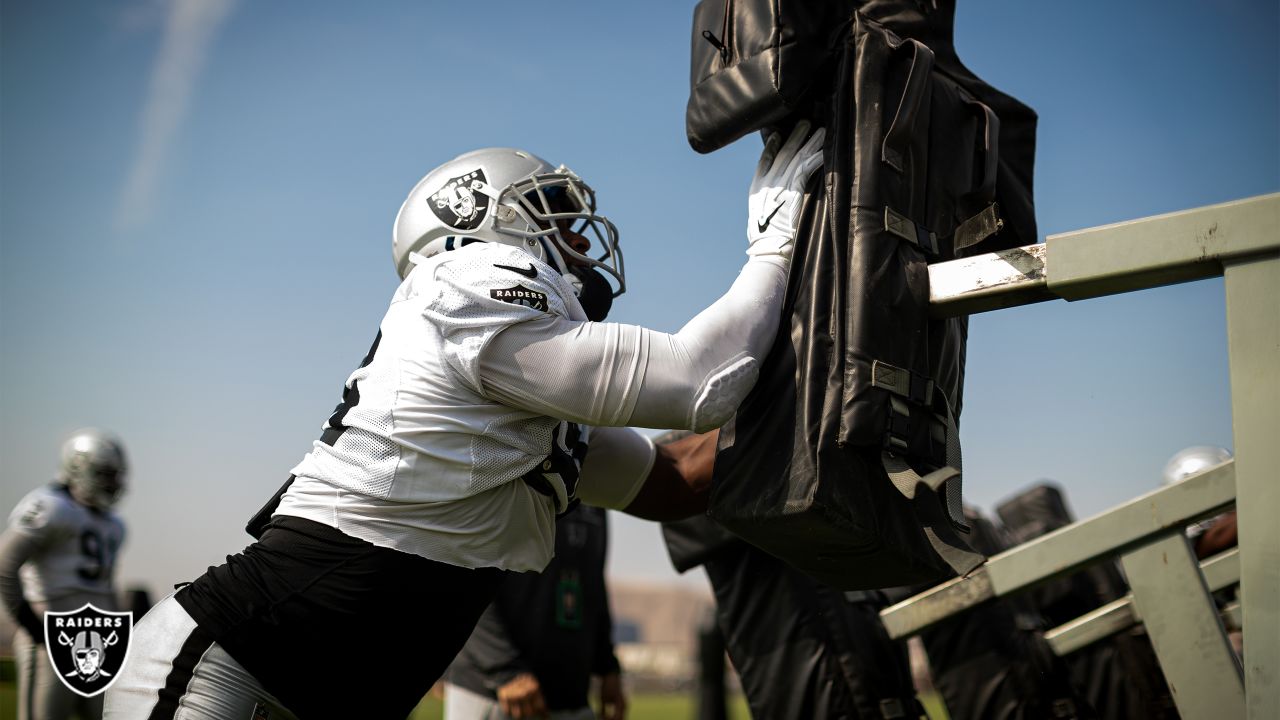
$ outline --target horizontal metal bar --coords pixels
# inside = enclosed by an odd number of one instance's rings
[[[1051,630],[1045,633],[1045,639],[1056,654],[1062,657],[1100,640],[1134,626],[1139,620],[1130,595],[1116,600]]]
[[[1280,193],[1278,193],[1052,236],[1047,239],[1047,282],[1052,293],[1065,299],[1076,300],[1143,289],[1220,275],[1223,261],[1280,253]]]
[[[1133,603],[1132,595],[1127,595],[1046,632],[1044,638],[1058,656],[1066,655],[1135,625],[1141,621],[1141,616]],[[1206,584],[1212,593],[1239,582],[1239,550],[1234,548],[1207,559],[1200,565]]]
[[[965,609],[976,606],[995,597],[985,565],[979,567],[963,578],[955,578],[882,610],[881,618],[891,638],[897,639],[913,635]]]
[[[1206,584],[1211,592],[1216,592],[1240,581],[1241,571],[1239,552],[1239,548],[1233,548],[1206,559],[1201,565],[1201,570],[1204,576]]]
[[[930,313],[939,316],[952,316],[976,313],[1055,299],[1049,291],[1045,275],[1045,259],[1047,245],[1035,244],[994,253],[985,254],[929,266],[930,298]]]
[[[1224,274],[1222,262],[1280,255],[1280,193],[1050,236],[1045,243],[930,265],[930,313],[939,317],[963,315],[1057,299],[1075,300],[1144,289]]]
[[[1114,601],[1052,631],[1059,634],[1051,635],[1046,633],[1045,638],[1055,654],[1061,657],[1077,651],[1091,644],[1133,627],[1140,622],[1140,618],[1133,617],[1136,613],[1131,596]],[[1223,624],[1237,629],[1240,625],[1240,606],[1238,602],[1233,602],[1224,606],[1220,612]],[[1075,627],[1075,623],[1083,623],[1089,620],[1089,624]]]
[[[1243,626],[1241,607],[1241,602],[1235,601],[1226,605],[1221,611],[1221,615],[1225,624],[1232,628],[1242,628]]]
[[[1186,525],[1217,513],[1235,500],[1235,462],[1229,460],[1178,483],[1160,488],[1088,519],[1077,522],[993,557],[988,563],[994,589],[999,596],[1057,576],[1104,557],[1115,555],[1171,530],[1180,530]]]
[[[1216,513],[1233,502],[1235,495],[1234,461],[1228,461],[1170,486],[1162,487],[1094,517],[1080,521],[994,556],[968,576],[951,580],[883,610],[881,616],[891,637],[906,637],[950,616],[999,596],[1007,595],[1071,572],[1103,558],[1115,555]]]

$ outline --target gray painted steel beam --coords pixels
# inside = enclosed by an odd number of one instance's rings
[[[1141,621],[1141,614],[1134,605],[1132,595],[1128,595],[1048,631],[1043,636],[1057,655],[1066,655],[1132,627]],[[1239,582],[1239,549],[1231,549],[1206,560],[1199,566],[1209,592],[1216,592]]]
[[[1238,547],[1225,551],[1206,559],[1200,566],[1206,585],[1211,592],[1216,592],[1239,582],[1240,578],[1240,566],[1239,551]]]
[[[1101,514],[1073,524],[994,556],[968,576],[951,580],[883,610],[881,616],[890,635],[895,638],[910,636],[960,611],[1063,575],[1106,557],[1121,553],[1137,545],[1216,513],[1231,504],[1235,497],[1234,463],[1229,461],[1173,485],[1160,488]]]
[[[1224,264],[1257,258],[1280,252],[1280,193],[1051,236],[1045,243],[930,265],[930,313],[941,317],[970,314],[1061,298],[1075,300],[1144,289],[1223,274]]]
[[[1057,655],[1064,656],[1132,627],[1140,621],[1130,595],[1111,602],[1097,609],[1046,632],[1044,636],[1046,641]]]
[[[1227,328],[1235,456],[1237,461],[1238,529],[1241,554],[1241,606],[1243,617],[1245,678],[1249,719],[1275,718],[1280,710],[1280,524],[1275,515],[1280,506],[1280,253],[1264,261],[1229,263],[1226,269]],[[1280,223],[1272,219],[1272,237],[1280,236]]]
[[[998,252],[929,265],[930,299],[930,314],[943,317],[970,314],[1045,301],[1057,297],[1049,292],[1045,274],[1045,258],[1048,247],[1044,244],[1035,244]]]
[[[1043,244],[930,266],[930,313],[940,317],[969,314],[1058,298],[1078,300],[1220,275],[1225,277],[1235,452],[1239,468],[1239,532],[1241,552],[1241,608],[1246,633],[1244,671],[1250,719],[1271,718],[1280,706],[1280,524],[1273,516],[1280,503],[1280,306],[1280,193],[1052,236]],[[965,579],[951,581],[885,611],[885,623],[897,637],[910,634],[949,615],[1016,588],[1028,572],[1016,562],[995,564],[994,559]],[[1017,556],[1028,563],[1076,556],[1040,550]]]
[[[1135,608],[1139,611],[1180,714],[1183,718],[1243,718],[1245,714],[1245,690],[1242,668],[1230,644],[1189,542],[1184,534],[1178,533],[1125,554],[1121,560],[1132,590]]]
[[[1220,275],[1224,263],[1280,251],[1280,238],[1275,230],[1280,224],[1280,193],[1262,196],[1052,236],[1047,239],[1047,279],[1050,292],[1069,301],[1138,290]]]
[[[1222,615],[1224,623],[1236,628],[1242,628],[1242,616],[1240,603],[1238,601],[1227,604],[1222,610]]]

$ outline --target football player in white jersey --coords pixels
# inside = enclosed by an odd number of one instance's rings
[[[58,678],[44,646],[44,613],[73,611],[90,602],[101,610],[116,611],[114,579],[115,560],[126,533],[122,520],[111,510],[125,490],[126,461],[121,443],[100,430],[86,429],[74,433],[62,446],[58,479],[27,494],[10,515],[8,527],[0,538],[0,597],[4,610],[19,625],[13,644],[18,676],[18,719],[23,720],[63,720],[77,713],[81,719],[102,717],[102,695],[87,699],[71,691]]]
[[[394,224],[392,257],[402,280],[365,359],[346,381],[341,401],[283,489],[249,524],[258,541],[156,606],[135,628],[130,660],[107,696],[106,715],[113,718],[323,717],[404,718],[464,645],[504,571],[541,571],[554,549],[555,518],[577,500],[653,519],[685,517],[706,509],[716,434],[752,386],[778,328],[798,213],[806,184],[822,160],[823,132],[801,123],[785,142],[776,134],[767,141],[750,193],[747,262],[727,293],[674,334],[603,321],[613,299],[627,288],[615,226],[597,212],[594,191],[575,174],[518,149],[492,148],[464,154],[427,174],[409,193]],[[691,429],[704,434],[657,448],[629,426]]]

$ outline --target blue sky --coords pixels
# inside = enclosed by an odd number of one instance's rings
[[[621,231],[630,287],[611,318],[673,331],[727,288],[743,259],[746,190],[760,145],[754,136],[706,157],[690,151],[682,134],[692,2],[556,3],[121,1],[78,3],[5,0],[0,9],[0,417],[0,512],[52,474],[60,439],[80,425],[108,426],[125,438],[133,461],[133,491],[122,507],[132,527],[120,578],[165,588],[244,546],[243,522],[279,485],[319,432],[349,371],[363,356],[397,281],[390,260],[390,226],[403,197],[425,171],[460,152],[486,145],[518,146],[570,166],[590,182]],[[959,56],[979,75],[1040,113],[1036,187],[1040,233],[1051,234],[1280,190],[1280,12],[1273,1],[1176,2],[1122,4],[962,2],[956,22]],[[1188,444],[1231,445],[1222,283],[1211,280],[1113,298],[1041,305],[973,317],[962,433],[969,500],[986,508],[1040,477],[1062,483],[1078,515],[1089,515],[1156,486],[1164,461]],[[623,578],[672,579],[655,525],[617,518],[611,572]]]

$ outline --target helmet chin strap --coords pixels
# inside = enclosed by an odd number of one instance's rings
[[[565,261],[563,255],[557,247],[555,247],[554,241],[544,236],[536,239],[543,251],[543,260],[554,267],[568,280],[571,275],[569,266]]]
[[[613,289],[603,274],[591,267],[580,265],[570,265],[564,260],[564,256],[555,246],[555,240],[543,237],[539,239],[549,264],[553,265],[573,289],[573,291],[589,320],[597,322],[605,320],[611,308],[613,299]]]
[[[603,274],[593,268],[575,265],[565,277],[573,287],[576,295],[588,319],[595,322],[599,322],[606,319],[613,301],[613,293],[612,288]]]
[[[575,297],[581,298],[584,287],[583,281],[576,275],[572,273],[562,273],[562,277],[570,284],[573,289]]]

